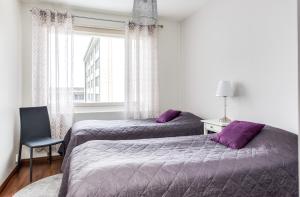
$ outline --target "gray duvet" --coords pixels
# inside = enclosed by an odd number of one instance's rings
[[[191,113],[186,112],[182,112],[180,116],[169,122],[165,123],[156,123],[155,119],[133,120],[91,120],[81,121],[74,124],[69,134],[70,136],[63,164],[63,168],[73,148],[88,141],[95,140],[122,140],[137,139],[156,138],[167,137],[180,136],[199,135],[203,134],[203,126],[201,122],[201,118]]]
[[[113,141],[91,141],[76,147],[71,154],[64,169],[62,184],[60,190],[60,196],[77,197],[112,197],[116,196],[123,197],[135,197],[139,196],[152,197],[176,197],[207,196],[211,197],[222,196],[235,197],[240,196],[277,197],[298,196],[298,170],[297,135],[281,130],[266,126],[259,135],[244,148],[239,150],[233,150],[210,140],[211,135],[203,136],[190,136],[152,139]]]

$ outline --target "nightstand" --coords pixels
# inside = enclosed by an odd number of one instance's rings
[[[208,133],[208,131],[216,132],[217,133],[219,132],[228,125],[230,124],[230,122],[226,123],[222,122],[219,121],[221,120],[215,119],[213,120],[202,120],[200,121],[204,123],[204,135],[207,135]]]

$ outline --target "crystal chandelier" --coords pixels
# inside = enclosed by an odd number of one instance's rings
[[[138,25],[156,25],[158,20],[157,4],[157,0],[134,0],[133,10],[132,17],[132,22]]]

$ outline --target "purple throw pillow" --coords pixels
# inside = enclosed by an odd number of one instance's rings
[[[263,124],[254,123],[250,122],[242,121],[233,121],[219,133],[212,138],[211,140],[224,145],[231,148],[235,149],[239,149],[244,147],[245,146],[262,130],[265,125]]]
[[[181,111],[173,110],[169,109],[171,110],[168,110],[160,115],[156,120],[157,123],[165,123],[170,121],[174,119],[180,115]]]

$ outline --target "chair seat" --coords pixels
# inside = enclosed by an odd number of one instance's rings
[[[63,142],[63,140],[61,139],[45,138],[38,138],[40,139],[30,140],[22,143],[25,145],[29,147],[35,148],[47,146],[58,144]]]

